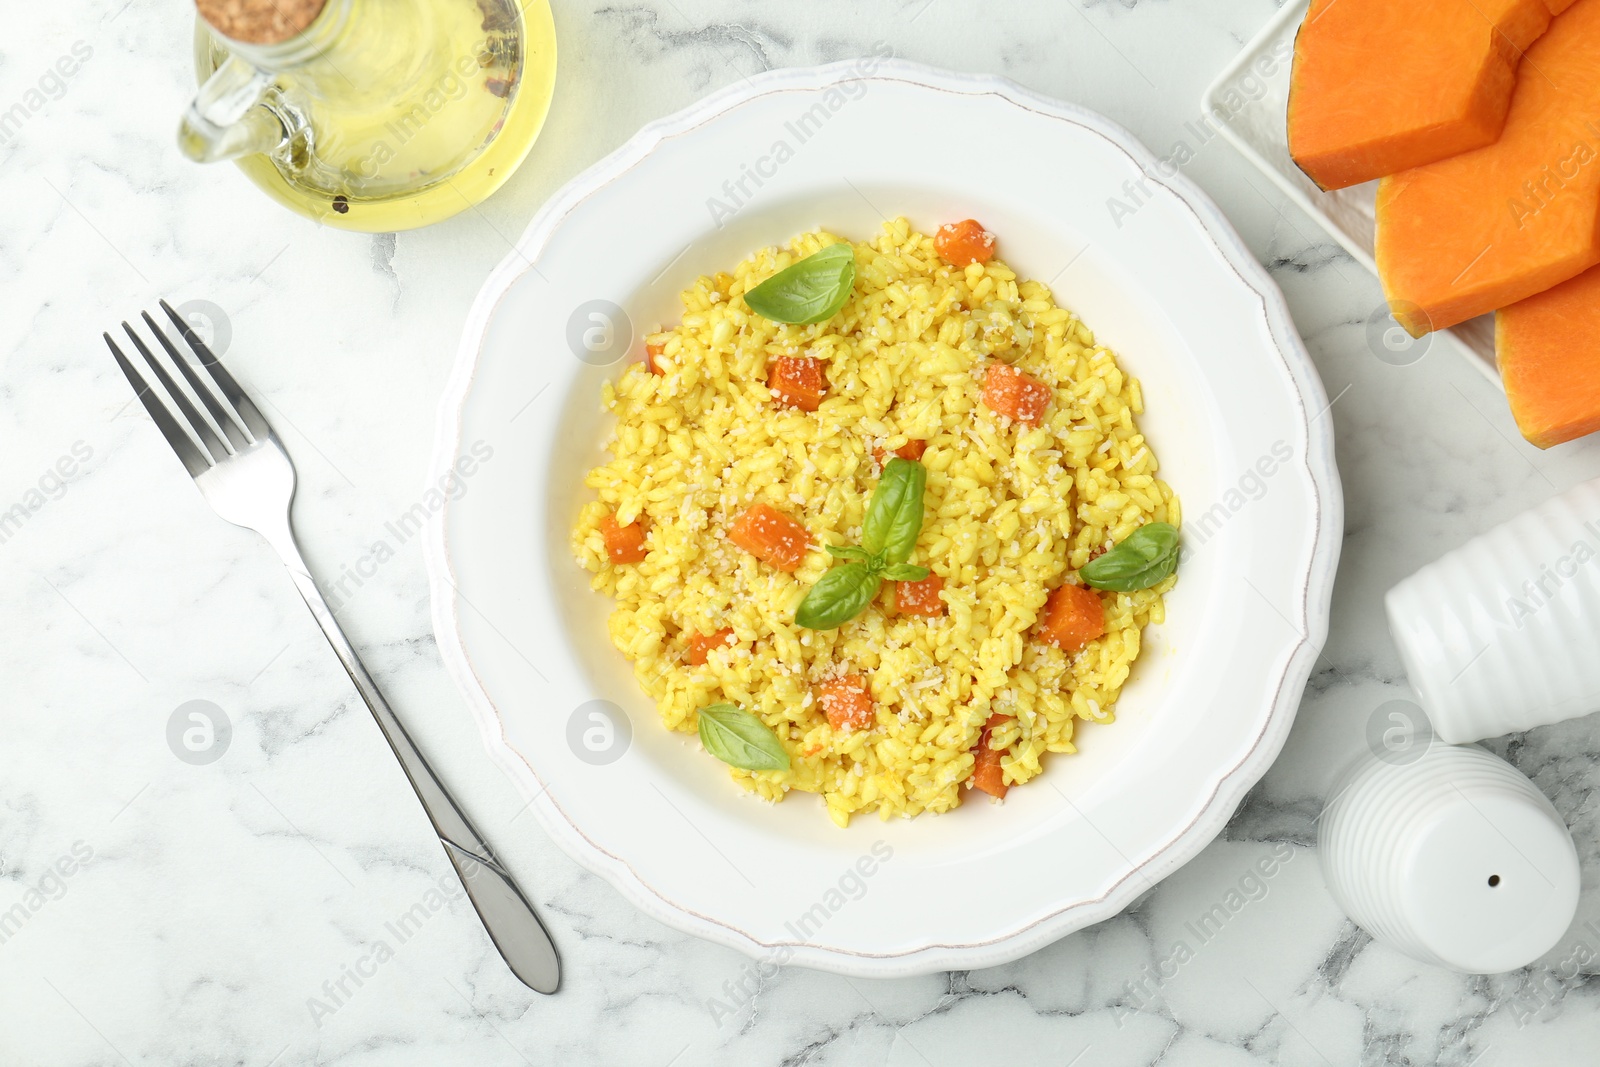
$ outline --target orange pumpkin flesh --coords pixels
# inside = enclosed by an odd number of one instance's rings
[[[1052,391],[1049,386],[1005,363],[997,362],[990,364],[984,376],[981,396],[983,403],[991,409],[1027,426],[1034,426],[1039,423],[1052,398]]]
[[[1379,0],[1313,0],[1295,42],[1287,120],[1291,155],[1303,171],[1324,189],[1340,189],[1495,143],[1505,121],[1522,52],[1546,30],[1552,16],[1546,0],[1433,0],[1424,4]]]
[[[974,769],[969,781],[970,785],[997,799],[1004,799],[1009,788],[1004,779],[1002,760],[1006,753],[1002,750],[990,749],[989,742],[992,732],[1013,717],[995,711],[986,723],[974,748]]]
[[[706,664],[710,653],[716,649],[733,645],[734,631],[730,628],[722,628],[710,634],[695,634],[690,637],[688,643],[687,661],[690,665],[697,666]]]
[[[938,575],[930,573],[926,578],[916,581],[902,581],[894,583],[895,609],[898,613],[938,618],[946,613],[946,606],[940,595],[945,581]]]
[[[1596,267],[1562,284],[1499,311],[1496,317],[1496,357],[1513,415],[1524,437],[1542,449],[1600,430],[1600,267]]]
[[[608,555],[614,565],[630,564],[643,561],[648,553],[645,531],[642,522],[637,520],[625,526],[618,524],[613,515],[607,515],[601,520],[600,525]]]
[[[1067,584],[1063,584],[1050,593],[1040,619],[1040,639],[1045,643],[1054,645],[1069,653],[1075,652],[1105,634],[1104,605],[1100,597],[1093,589]]]
[[[1600,0],[1577,0],[1528,51],[1500,139],[1490,146],[1384,178],[1378,188],[1376,260],[1393,316],[1416,337],[1535,295],[1600,263],[1600,21]]]
[[[755,557],[784,571],[793,572],[800,566],[810,546],[810,535],[804,526],[764,503],[755,503],[728,527],[727,535],[730,541]]]
[[[870,730],[875,723],[875,705],[865,679],[861,675],[849,674],[823,684],[819,691],[819,702],[831,726],[836,730]]]
[[[783,356],[770,361],[768,384],[777,402],[809,412],[817,410],[825,394],[828,384],[821,360],[809,357],[789,357]]]

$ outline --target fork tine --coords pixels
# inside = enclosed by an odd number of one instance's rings
[[[215,461],[225,458],[229,451],[227,444],[218,439],[214,431],[139,336],[127,322],[122,322],[123,328],[134,345],[139,351],[196,437]]]
[[[141,312],[142,319],[158,340],[212,416],[214,421],[236,451],[247,447],[251,439],[248,431],[235,414],[218,400],[214,386],[202,381],[190,365],[189,360],[182,355],[148,312]]]
[[[210,468],[212,462],[195,445],[173,417],[160,398],[133,366],[108,333],[103,333],[103,337],[137,396],[162,434],[192,477],[196,477]]]
[[[158,303],[177,328],[204,368],[217,384],[228,402],[239,414],[254,437],[258,439],[264,439],[272,435],[271,427],[248,396],[238,385],[226,369],[185,320],[163,299]]]

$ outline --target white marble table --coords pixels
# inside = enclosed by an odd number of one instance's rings
[[[1420,563],[1600,468],[1593,442],[1542,454],[1521,442],[1494,387],[1443,346],[1405,367],[1377,359],[1363,329],[1379,287],[1218,139],[1196,147],[1186,129],[1204,84],[1274,11],[1269,0],[1077,0],[1013,5],[961,0],[785,4],[708,0],[556,6],[563,51],[556,109],[530,164],[481,210],[421,232],[372,238],[320,229],[273,206],[230,167],[201,168],[178,157],[172,130],[192,87],[185,0],[66,0],[17,6],[0,41],[0,110],[22,104],[0,137],[0,514],[0,679],[0,1065],[134,1064],[754,1064],[1525,1064],[1588,1060],[1600,1006],[1581,960],[1600,951],[1600,923],[1578,929],[1544,966],[1476,979],[1418,966],[1347,924],[1325,892],[1311,841],[1331,775],[1360,748],[1373,711],[1407,692],[1381,617],[1381,591]],[[1182,138],[1198,150],[1184,171],[1216,198],[1281,284],[1332,396],[1349,517],[1331,634],[1284,754],[1217,843],[1123,915],[1004,968],[891,982],[853,981],[794,968],[760,979],[744,958],[648,921],[549,844],[485,754],[433,646],[420,545],[385,528],[420,497],[436,402],[470,297],[543,198],[648,121],[755,70],[866,54],[880,41],[908,60],[994,73],[1109,114],[1164,155]],[[229,361],[262,397],[299,463],[298,527],[313,566],[333,577],[387,540],[395,554],[348,599],[340,614],[389,695],[538,900],[563,952],[567,979],[558,999],[536,997],[511,979],[463,900],[439,908],[401,942],[385,926],[452,876],[398,769],[279,566],[252,536],[220,523],[185,480],[103,349],[98,333],[161,295],[216,301],[234,332]],[[1600,722],[1579,721],[1491,744],[1537,780],[1573,827],[1588,873],[1600,858],[1590,762],[1600,747]],[[219,760],[197,767],[174,758],[168,718],[190,699],[224,708],[233,736]],[[1233,891],[1246,903],[1203,940],[1190,924]],[[73,46],[90,53],[69,80],[39,80]],[[1241,881],[1260,857],[1281,857],[1270,881]],[[379,939],[394,953],[374,968]]]

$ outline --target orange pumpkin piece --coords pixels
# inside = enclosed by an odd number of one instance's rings
[[[1028,426],[1038,425],[1052,398],[1052,391],[1049,386],[1005,363],[995,362],[988,367],[983,381],[982,402],[991,409]]]
[[[963,267],[973,263],[986,263],[995,255],[995,237],[973,218],[943,225],[936,232],[934,238],[935,250],[940,257],[952,266]]]
[[[1104,609],[1100,596],[1090,588],[1067,584],[1058,587],[1049,594],[1041,617],[1040,638],[1044,643],[1054,645],[1069,653],[1077,651],[1105,633]]]
[[[1324,189],[1340,189],[1495,143],[1506,120],[1522,52],[1547,30],[1552,12],[1545,0],[1430,0],[1426,3],[1397,3],[1393,0],[1313,0],[1295,41],[1286,128],[1292,157],[1304,172]]]
[[[819,702],[831,726],[836,730],[869,730],[876,722],[873,701],[866,682],[860,675],[851,674],[839,677],[822,685],[819,690]]]
[[[1500,138],[1492,145],[1382,179],[1377,193],[1375,254],[1385,292],[1396,319],[1415,337],[1512,304],[1572,278],[1600,261],[1600,76],[1600,3],[1580,2],[1552,21],[1549,31],[1529,48]]]
[[[880,466],[884,465],[890,455],[913,461],[920,461],[927,448],[927,441],[919,439],[909,439],[906,443],[898,448],[887,452],[882,448],[874,447],[873,454]]]
[[[709,654],[715,648],[730,647],[736,643],[733,639],[734,631],[730,628],[722,628],[710,634],[695,634],[689,638],[687,656],[688,664],[695,666],[705,665]]]
[[[608,555],[613,564],[628,564],[640,562],[647,557],[645,530],[641,522],[636,521],[625,526],[618,524],[613,515],[607,515],[601,520],[600,525]]]
[[[895,606],[898,613],[932,617],[944,616],[946,607],[939,595],[944,583],[943,579],[936,574],[930,573],[927,578],[917,581],[901,581],[895,583]]]
[[[1012,717],[996,712],[990,716],[973,750],[975,759],[973,772],[969,780],[972,786],[997,799],[1003,799],[1009,788],[1005,782],[1001,761],[1005,750],[995,750],[988,747],[992,731]]]
[[[650,373],[659,375],[664,373],[664,368],[656,359],[664,354],[665,345],[660,343],[647,343],[645,364]]]
[[[1496,358],[1513,415],[1524,437],[1542,449],[1600,430],[1600,360],[1596,359],[1600,335],[1600,267],[1595,267],[1566,282],[1500,310],[1496,317]]]
[[[827,389],[827,382],[821,360],[809,357],[784,357],[773,358],[769,364],[768,387],[773,391],[780,402],[809,412],[817,409]]]
[[[728,536],[731,541],[757,558],[782,570],[792,572],[798,568],[811,544],[810,537],[804,526],[763,503],[758,503],[749,508],[729,527]]]

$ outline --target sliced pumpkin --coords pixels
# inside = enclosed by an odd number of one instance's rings
[[[1068,653],[1074,653],[1105,634],[1104,606],[1100,597],[1093,589],[1064,583],[1049,594],[1040,620],[1039,635],[1041,641],[1055,646]]]
[[[1382,179],[1376,201],[1376,258],[1384,290],[1395,318],[1415,337],[1512,304],[1571,278],[1600,262],[1600,5],[1600,0],[1577,0],[1527,52],[1500,139],[1492,145]]]
[[[1545,0],[1431,0],[1423,4],[1381,0],[1313,0],[1296,38],[1286,123],[1291,155],[1304,172],[1326,190],[1348,187],[1494,143],[1507,117],[1521,54],[1548,28],[1552,13]]]
[[[764,503],[756,503],[740,515],[729,528],[727,536],[734,544],[761,560],[784,571],[793,572],[802,563],[811,543],[809,534],[804,526]]]
[[[931,573],[926,578],[915,581],[901,581],[894,583],[895,609],[898,613],[938,618],[946,613],[946,606],[940,595],[945,581],[939,575]]]
[[[717,648],[729,647],[736,643],[732,628],[722,628],[710,634],[694,634],[688,640],[687,660],[690,665],[697,666],[703,665],[707,662],[710,652]]]
[[[769,361],[768,385],[778,402],[810,412],[817,409],[826,392],[827,381],[821,360],[810,357],[792,357],[782,356]]]
[[[599,522],[608,555],[612,563],[618,565],[636,563],[645,559],[648,553],[645,530],[642,522],[637,521],[621,526],[612,515],[608,514]]]
[[[989,743],[992,732],[1013,717],[995,711],[989,718],[974,749],[974,769],[968,784],[997,799],[1004,799],[1009,788],[1004,779],[1002,760],[1006,753],[1002,750],[990,749]]]
[[[660,375],[665,373],[665,368],[660,358],[664,355],[665,343],[647,343],[645,363],[647,369],[651,374]]]
[[[876,446],[872,448],[873,455],[880,467],[886,464],[891,455],[905,459],[919,462],[926,451],[927,441],[919,439],[909,439],[905,444],[891,451]]]
[[[1034,426],[1039,423],[1052,398],[1051,387],[1001,361],[990,364],[984,376],[981,397],[984,404],[999,414],[1005,415],[1026,426]]]
[[[823,684],[820,688],[818,696],[820,705],[830,724],[836,730],[868,730],[875,724],[875,705],[865,678],[856,674],[847,674]]]
[[[946,224],[936,231],[934,241],[936,253],[949,264],[963,268],[974,263],[981,264],[988,262],[995,254],[995,237],[973,218]]]
[[[1496,358],[1513,415],[1524,437],[1542,449],[1600,430],[1600,267],[1595,267],[1562,284],[1498,311],[1496,318]]]

